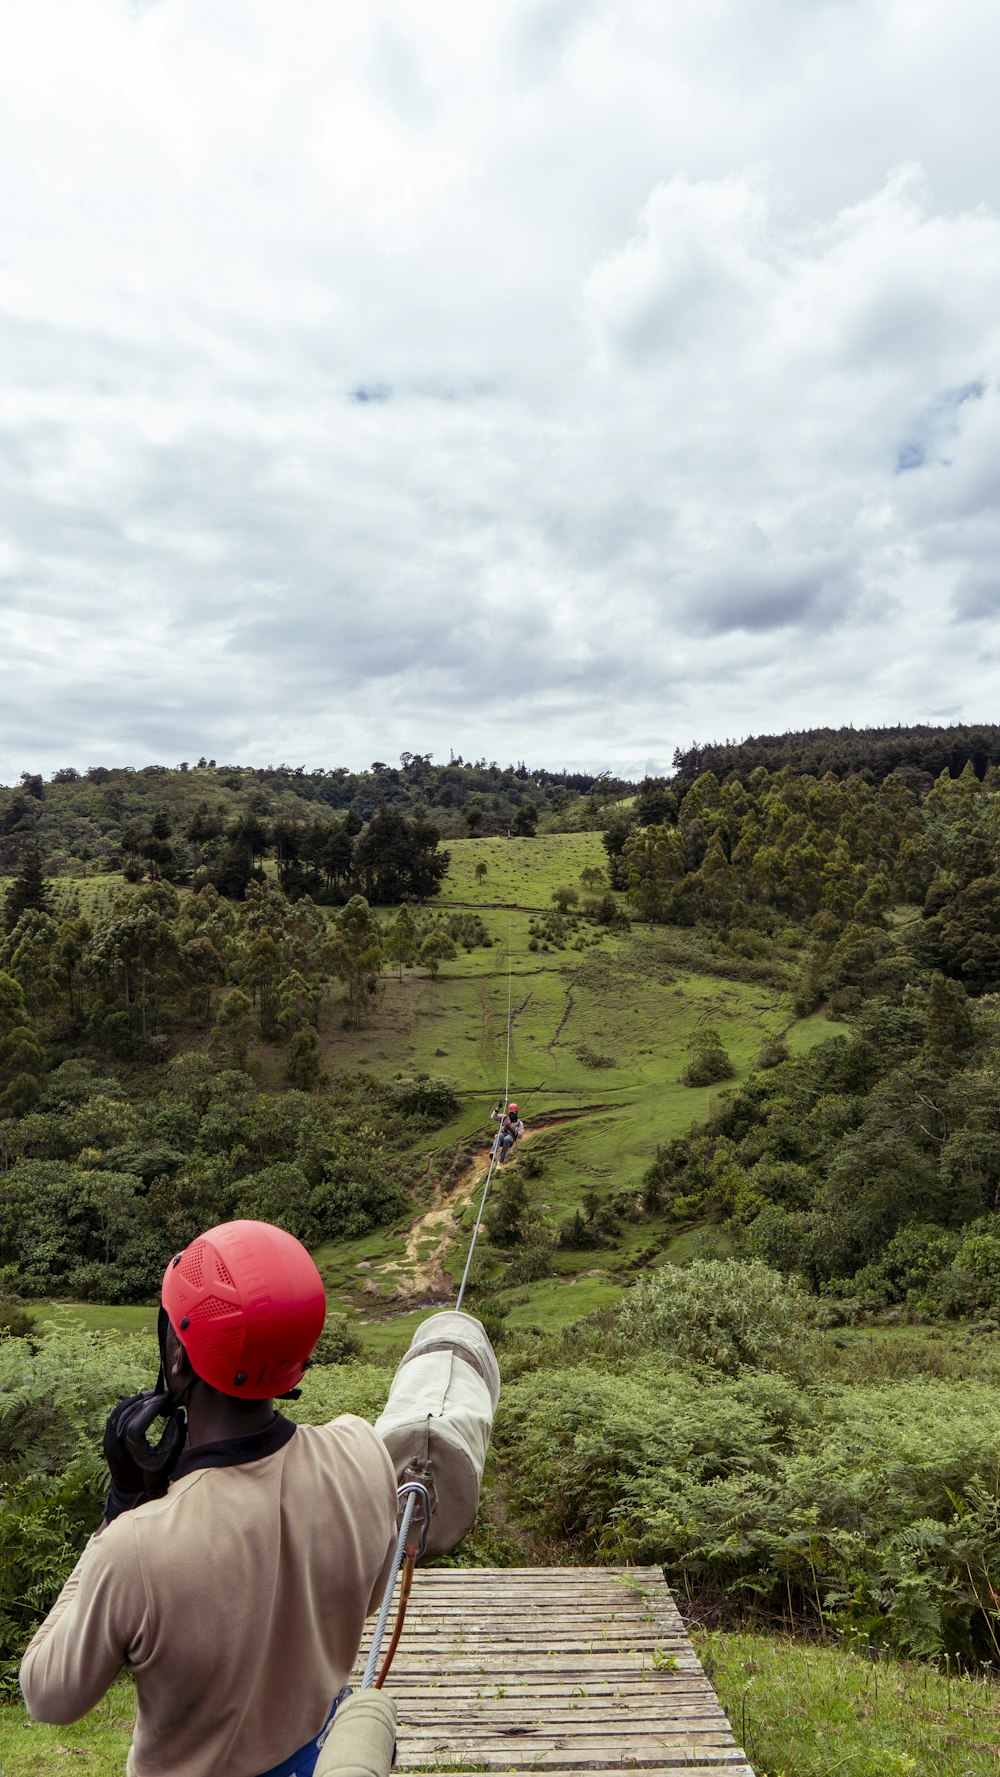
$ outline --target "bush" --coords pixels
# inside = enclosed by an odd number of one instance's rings
[[[893,1304],[923,1299],[941,1278],[941,1274],[953,1259],[959,1246],[959,1235],[935,1225],[915,1223],[905,1225],[888,1242],[879,1260],[860,1269],[855,1273],[850,1285],[851,1292],[865,1300],[866,1306],[880,1308]]]
[[[1000,1218],[982,1218],[965,1229],[948,1271],[941,1274],[937,1282],[938,1300],[946,1313],[964,1315],[1000,1312]]]
[[[524,1178],[532,1179],[542,1176],[546,1170],[546,1163],[544,1155],[538,1152],[536,1148],[532,1147],[522,1147],[519,1152],[518,1161],[518,1169]]]
[[[310,1205],[321,1239],[351,1239],[359,1237],[394,1219],[410,1203],[405,1187],[393,1174],[386,1154],[353,1138],[344,1130],[323,1166],[323,1181],[311,1192]]]
[[[18,1661],[39,1620],[52,1604],[83,1546],[99,1522],[108,1478],[100,1446],[106,1417],[115,1402],[151,1384],[157,1359],[153,1340],[103,1337],[71,1329],[46,1327],[37,1332],[31,1342],[14,1338],[0,1339],[0,1685],[13,1689]]]
[[[608,1069],[617,1066],[614,1057],[592,1049],[589,1045],[581,1044],[576,1048],[575,1052],[579,1060],[586,1066],[592,1069]]]
[[[889,1645],[907,1654],[992,1658],[993,1581],[1000,1559],[1000,1488],[996,1465],[1000,1412],[996,1392],[984,1384],[926,1381],[837,1389],[821,1398],[781,1376],[746,1371],[737,1379],[632,1363],[626,1376],[584,1367],[524,1374],[506,1386],[505,1412],[496,1429],[508,1504],[544,1550],[557,1538],[569,1544],[577,1560],[660,1563],[673,1586],[725,1594],[735,1609],[791,1610],[848,1639]]]
[[[587,897],[583,904],[584,917],[611,930],[623,932],[630,930],[630,919],[609,891],[599,897]]]
[[[323,1330],[313,1356],[313,1364],[323,1366],[344,1364],[360,1356],[363,1348],[361,1337],[354,1323],[345,1314],[328,1314]]]
[[[540,1241],[520,1249],[508,1267],[505,1280],[512,1285],[526,1284],[539,1281],[552,1273],[552,1245],[546,1242]]]
[[[0,1337],[27,1338],[34,1332],[34,1320],[20,1302],[0,1297]]]
[[[708,1029],[697,1036],[692,1045],[692,1060],[682,1074],[682,1083],[688,1086],[697,1087],[708,1085],[733,1077],[735,1068],[723,1045],[719,1033],[713,1029]]]
[[[601,1234],[593,1222],[585,1219],[581,1210],[577,1209],[574,1214],[566,1218],[560,1223],[559,1234],[559,1245],[566,1250],[590,1250],[599,1248],[605,1244]]]
[[[705,1363],[724,1373],[735,1374],[747,1367],[797,1369],[801,1364],[801,1334],[806,1318],[805,1298],[799,1288],[759,1261],[697,1260],[684,1267],[665,1265],[628,1291],[615,1315],[615,1331],[622,1346],[632,1351],[654,1350],[681,1362]]]
[[[318,1033],[313,1026],[308,1026],[293,1033],[284,1070],[284,1077],[290,1085],[306,1092],[314,1090],[323,1080]]]
[[[459,1095],[451,1083],[443,1077],[421,1073],[413,1077],[400,1078],[393,1083],[392,1090],[396,1105],[405,1116],[418,1118],[426,1125],[431,1127],[443,1124],[456,1115],[461,1106]]]

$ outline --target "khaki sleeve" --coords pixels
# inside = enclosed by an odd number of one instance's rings
[[[20,1685],[30,1716],[37,1720],[62,1726],[78,1720],[105,1695],[124,1663],[142,1627],[147,1609],[133,1527],[123,1518],[89,1542],[59,1596],[25,1652],[20,1669]]]
[[[390,1571],[397,1538],[397,1484],[392,1462],[386,1447],[377,1433],[372,1432],[373,1444],[378,1447],[374,1455],[376,1470],[373,1475],[372,1496],[373,1508],[384,1514],[384,1527],[387,1540],[387,1552],[373,1589],[366,1614],[370,1615],[378,1610],[382,1602]]]

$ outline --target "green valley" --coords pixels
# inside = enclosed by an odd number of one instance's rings
[[[298,1413],[377,1412],[395,1363],[427,1310],[453,1300],[487,1171],[495,1105],[513,1097],[527,1128],[512,1160],[494,1174],[466,1302],[495,1340],[505,1385],[479,1522],[458,1563],[655,1561],[704,1632],[726,1701],[741,1700],[739,1661],[753,1663],[779,1711],[780,1677],[760,1637],[794,1636],[803,1729],[787,1754],[758,1726],[761,1777],[820,1777],[810,1718],[842,1684],[848,1774],[887,1777],[945,1755],[934,1709],[913,1709],[913,1662],[960,1688],[970,1726],[946,1770],[981,1772],[1000,1638],[996,1383],[1000,1380],[1000,789],[992,757],[932,774],[871,744],[870,767],[822,736],[789,738],[775,771],[755,756],[634,786],[499,771],[455,765],[301,784],[223,768],[225,808],[208,764],[154,777],[140,785],[72,780],[6,793],[6,934],[0,942],[0,1525],[6,1577],[0,1610],[5,1677],[100,1507],[102,1418],[117,1397],[150,1378],[157,1285],[166,1257],[214,1221],[242,1216],[277,1221],[308,1243],[321,1269],[332,1314]],[[116,1691],[112,1716],[62,1739],[99,1771],[115,1769],[128,1709]],[[870,1734],[859,1652],[894,1664],[881,1701],[898,1713]],[[25,1770],[31,1736],[12,1703],[0,1717],[6,1767]],[[104,824],[102,846],[72,838],[72,799]],[[906,1711],[927,1719],[923,1740],[907,1739]]]

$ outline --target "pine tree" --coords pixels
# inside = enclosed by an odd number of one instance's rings
[[[26,854],[20,874],[15,878],[7,892],[5,903],[5,925],[7,931],[12,931],[23,913],[29,909],[45,912],[50,912],[50,891],[43,875],[41,856],[37,849],[32,849]]]
[[[949,979],[937,971],[931,977],[928,993],[925,1032],[925,1052],[931,1059],[945,1063],[955,1063],[961,1053],[972,1045],[975,1035],[971,1013],[963,984]]]

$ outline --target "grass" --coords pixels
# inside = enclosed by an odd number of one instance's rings
[[[1000,1690],[992,1680],[881,1657],[875,1661],[844,1648],[756,1634],[694,1631],[695,1648],[759,1777],[997,1777],[1000,1772]],[[0,1770],[4,1777],[32,1777],[70,1767],[91,1777],[120,1777],[130,1739],[135,1704],[131,1685],[123,1679],[114,1686],[103,1703],[80,1722],[65,1728],[32,1723],[19,1703],[0,1708]]]
[[[945,1325],[872,1325],[828,1331],[822,1340],[822,1357],[825,1373],[831,1381],[848,1385],[890,1382],[925,1377],[956,1381],[973,1380],[1000,1387],[1000,1333],[980,1331],[964,1322]]]
[[[134,1690],[128,1679],[116,1682],[102,1703],[79,1722],[68,1726],[53,1726],[32,1722],[22,1704],[9,1704],[0,1709],[0,1774],[4,1777],[33,1777],[65,1770],[91,1777],[121,1777],[131,1739],[135,1713]]]
[[[695,1633],[696,1648],[758,1777],[996,1777],[1000,1770],[1000,1690],[991,1679],[938,1672],[929,1666],[882,1657],[876,1661],[842,1648],[754,1634]]]
[[[157,1305],[114,1305],[47,1302],[28,1302],[23,1305],[39,1325],[50,1320],[69,1322],[85,1331],[155,1334],[157,1325]]]
[[[605,868],[608,860],[598,832],[540,835],[534,839],[506,838],[461,839],[448,841],[451,863],[436,906],[507,907],[511,905],[549,910],[553,889],[570,884],[584,897],[602,891],[581,885],[580,873],[587,868]],[[486,875],[476,877],[476,867],[486,865]]]
[[[607,1274],[595,1270],[571,1277],[546,1279],[529,1287],[498,1292],[495,1299],[497,1306],[508,1310],[505,1324],[512,1328],[537,1328],[543,1331],[558,1331],[616,1300],[621,1295],[621,1285],[611,1280]]]

